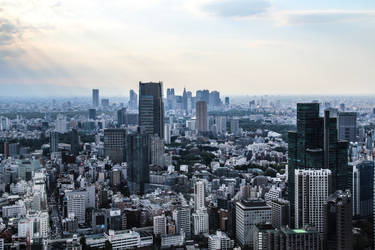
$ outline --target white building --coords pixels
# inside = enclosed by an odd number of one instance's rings
[[[68,132],[68,126],[67,128],[68,124],[66,118],[64,115],[58,115],[56,120],[55,123],[55,128],[56,132],[60,133],[64,133]]]
[[[215,120],[217,133],[220,134],[225,134],[227,130],[227,120],[225,116],[216,116]]]
[[[166,144],[170,144],[171,142],[171,129],[170,124],[165,124],[164,127],[164,140]]]
[[[211,250],[222,250],[233,249],[234,245],[234,241],[229,238],[226,233],[219,231],[217,231],[216,234],[213,235],[209,235],[208,240],[208,249]]]
[[[208,233],[209,229],[209,219],[208,214],[206,209],[201,209],[192,214],[193,220],[193,224],[194,228],[193,233],[194,231],[194,235],[198,235],[202,233]]]
[[[134,248],[147,247],[153,245],[153,238],[151,234],[147,234],[142,236],[137,232],[129,230],[123,231],[117,231],[109,230],[108,234],[104,233],[103,237],[87,238],[86,240],[86,244],[91,247],[101,248],[105,248],[105,242],[108,240],[111,244],[113,250],[134,249]]]
[[[9,206],[3,206],[2,209],[2,217],[5,218],[18,218],[21,216],[26,215],[26,211],[25,204],[24,205],[23,201],[18,201],[17,204]]]
[[[329,169],[311,170],[313,169],[307,170],[300,169],[295,171],[295,212],[295,228],[301,228],[307,225],[315,226],[319,232],[324,233],[324,203],[328,197],[329,193],[329,188],[331,184],[331,172]]]
[[[34,225],[33,220],[28,218],[24,218],[24,219],[19,220],[18,225],[18,237],[23,238],[29,237],[32,238],[34,233]]]
[[[272,187],[265,195],[265,201],[267,201],[267,202],[272,200],[276,200],[282,197],[282,192],[281,188],[273,186]]]
[[[195,204],[195,210],[205,209],[205,195],[204,182],[202,181],[197,181],[194,185],[194,197],[195,201],[194,206]]]
[[[154,235],[164,235],[166,234],[166,230],[167,220],[164,214],[163,215],[157,216],[156,215],[153,219],[153,229]]]
[[[272,214],[270,205],[269,207],[264,200],[260,199],[253,199],[251,200],[242,200],[236,203],[236,238],[242,246],[252,246],[253,241],[254,225],[262,223],[270,223]]]
[[[0,238],[0,250],[4,250],[4,239]]]
[[[69,192],[65,194],[67,201],[67,209],[68,215],[70,214],[74,214],[74,216],[78,218],[78,223],[82,224],[85,223],[85,218],[86,204],[85,199],[86,201],[86,196],[78,192]]]
[[[168,235],[162,236],[161,241],[161,248],[171,248],[172,246],[176,247],[179,246],[183,246],[185,242],[185,234],[183,233],[176,235]]]

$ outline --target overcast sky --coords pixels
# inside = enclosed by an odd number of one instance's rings
[[[138,81],[164,81],[164,87],[174,87],[178,94],[184,86],[193,91],[204,88],[215,89],[227,94],[375,94],[375,1],[347,0],[316,0],[312,1],[294,0],[65,0],[58,1],[45,0],[0,0],[0,96],[45,95],[91,95],[90,88],[100,88],[103,95],[127,95],[130,88],[138,89]]]

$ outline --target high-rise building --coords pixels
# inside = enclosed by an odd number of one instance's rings
[[[127,109],[125,108],[123,108],[117,111],[117,123],[118,127],[121,127],[123,125],[127,125]]]
[[[85,195],[81,194],[82,193],[72,191],[65,194],[67,205],[67,213],[72,215],[73,214],[78,219],[78,223],[82,224],[85,223],[85,219],[86,203],[85,199],[86,199]]]
[[[71,151],[73,155],[77,156],[79,153],[80,146],[79,141],[79,136],[77,130],[78,129],[72,129],[71,134]]]
[[[131,89],[129,93],[129,99],[128,108],[133,111],[138,109],[138,99],[137,95],[134,90]]]
[[[348,250],[353,249],[352,217],[352,198],[349,190],[345,191],[337,190],[334,194],[330,195],[325,203],[324,208],[324,219],[325,223],[324,232],[325,249],[334,250]]]
[[[351,189],[351,179],[352,171],[348,164],[348,141],[338,141],[337,128],[337,119],[330,117],[329,111],[325,111],[324,117],[319,117],[319,103],[297,103],[297,132],[288,132],[288,198],[291,204],[292,216],[294,215],[295,199],[295,182],[294,174],[296,169],[317,169],[326,168],[331,170],[332,174],[332,191],[339,190]]]
[[[151,157],[150,162],[152,165],[159,166],[164,166],[164,139],[161,138],[157,135],[153,135],[155,136],[150,136],[150,149]]]
[[[109,99],[107,98],[103,98],[102,100],[101,98],[101,103],[102,107],[109,107]]]
[[[265,224],[267,225],[258,225],[254,227],[254,239],[253,250],[294,250],[298,249],[309,250],[323,250],[323,243],[321,234],[315,228],[311,227],[307,227],[299,229],[289,229],[288,227],[284,227],[280,229],[272,229],[272,226]]]
[[[227,120],[225,116],[217,116],[215,117],[215,121],[217,132],[216,130],[217,134],[225,134],[227,130]]]
[[[92,120],[96,120],[96,109],[92,108],[93,109],[89,109],[89,119]]]
[[[230,103],[230,101],[229,97],[225,97],[225,104],[227,107]]]
[[[188,205],[182,205],[177,208],[177,209],[173,211],[173,218],[176,224],[176,232],[178,235],[182,231],[184,232],[187,238],[190,238],[191,236],[191,222],[190,209]]]
[[[202,233],[208,233],[209,231],[209,215],[208,217],[207,209],[203,208],[203,209],[196,210],[192,215],[193,219],[193,223],[194,229],[193,231],[194,235],[198,235]]]
[[[221,104],[220,93],[217,91],[213,91],[209,93],[209,103],[210,107],[214,108],[220,106]]]
[[[194,185],[194,206],[195,210],[200,210],[205,208],[205,193],[204,182],[202,181],[196,181]]]
[[[154,216],[153,221],[153,231],[154,235],[160,235],[162,236],[167,234],[166,230],[167,226],[167,220],[164,214],[159,216]]]
[[[163,89],[163,83],[161,82],[156,83],[152,82],[145,83],[139,82],[139,126],[144,127],[146,134],[152,135],[157,134],[159,137],[164,138],[164,109],[162,89]]]
[[[126,139],[127,133],[126,129],[105,129],[104,132],[104,153],[107,158],[108,156],[110,160],[115,163],[121,163],[126,161]]]
[[[233,118],[230,122],[231,133],[235,135],[236,136],[240,136],[241,134],[241,133],[239,125],[239,119],[235,118]]]
[[[272,226],[275,228],[280,228],[283,226],[289,226],[290,224],[290,205],[289,201],[281,199],[276,199],[269,201],[267,204],[271,206],[272,216]]]
[[[208,131],[208,122],[207,103],[204,101],[198,101],[196,104],[196,127],[197,129],[199,134],[206,134]]]
[[[356,136],[357,130],[356,122],[357,118],[357,113],[355,112],[340,112],[338,116],[338,139],[341,140],[345,140],[350,142],[354,142],[357,140]]]
[[[164,140],[166,144],[170,144],[171,142],[171,129],[170,124],[165,124],[164,127]]]
[[[236,218],[236,238],[238,242],[239,242],[241,246],[252,246],[253,242],[254,226],[258,224],[270,223],[272,218],[271,217],[272,212],[271,211],[271,206],[267,205],[265,201],[261,199],[254,199],[252,200],[241,200],[236,203],[236,210],[235,214]]]
[[[373,194],[368,191],[374,189],[374,161],[361,161],[354,164],[353,169],[353,179],[352,192],[353,214],[354,216],[367,217],[372,215]]]
[[[183,109],[186,113],[188,109],[188,98],[187,93],[185,87],[184,89],[182,99],[182,103]]]
[[[305,226],[310,225],[314,226],[319,232],[324,233],[324,218],[323,213],[324,203],[328,197],[330,193],[331,189],[330,187],[331,183],[331,171],[328,169],[312,169],[306,170],[300,169],[295,171],[295,228],[301,228]]]
[[[55,152],[58,152],[59,137],[59,133],[55,131],[51,131],[50,134],[50,151],[51,153]]]
[[[68,131],[67,126],[68,124],[65,116],[60,114],[56,116],[58,117],[57,118],[55,122],[55,130],[59,133],[63,134],[67,132]]]
[[[149,151],[150,149],[149,144],[149,140],[148,135],[143,132],[139,127],[137,133],[133,134],[129,134],[127,137],[127,164],[128,162],[127,171],[127,177],[129,189],[131,193],[139,193],[143,194],[145,191],[145,184],[149,183],[149,164],[150,160],[149,159],[150,155]]]
[[[93,89],[92,92],[92,103],[93,107],[98,107],[99,105],[99,89]]]
[[[234,247],[234,241],[229,238],[226,233],[221,231],[217,231],[216,234],[213,235],[209,235],[208,240],[208,249],[211,250],[226,250],[233,249]]]

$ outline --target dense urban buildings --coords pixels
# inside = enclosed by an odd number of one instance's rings
[[[9,246],[32,247],[36,249],[99,248],[190,249],[371,249],[373,235],[369,230],[373,225],[374,197],[374,163],[375,117],[369,100],[352,102],[335,97],[323,99],[303,96],[297,104],[295,97],[262,96],[231,97],[222,101],[218,90],[197,90],[168,88],[164,98],[162,82],[139,82],[140,94],[131,89],[128,97],[105,97],[96,107],[89,97],[85,99],[54,99],[51,106],[42,102],[31,107],[28,102],[0,103],[0,212],[2,216],[0,236],[6,250]]]

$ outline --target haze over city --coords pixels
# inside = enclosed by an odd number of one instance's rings
[[[338,0],[334,1],[232,0],[148,0],[126,1],[74,0],[61,1],[39,0],[28,1],[16,0],[0,0],[0,75],[1,97],[5,93],[12,96],[85,95],[93,87],[99,88],[108,96],[126,94],[129,89],[136,88],[139,81],[163,81],[165,87],[173,87],[181,91],[185,86],[194,91],[203,85],[210,90],[214,88],[229,95],[242,94],[375,94],[375,72],[372,67],[375,54],[375,3],[371,1],[360,1]]]

